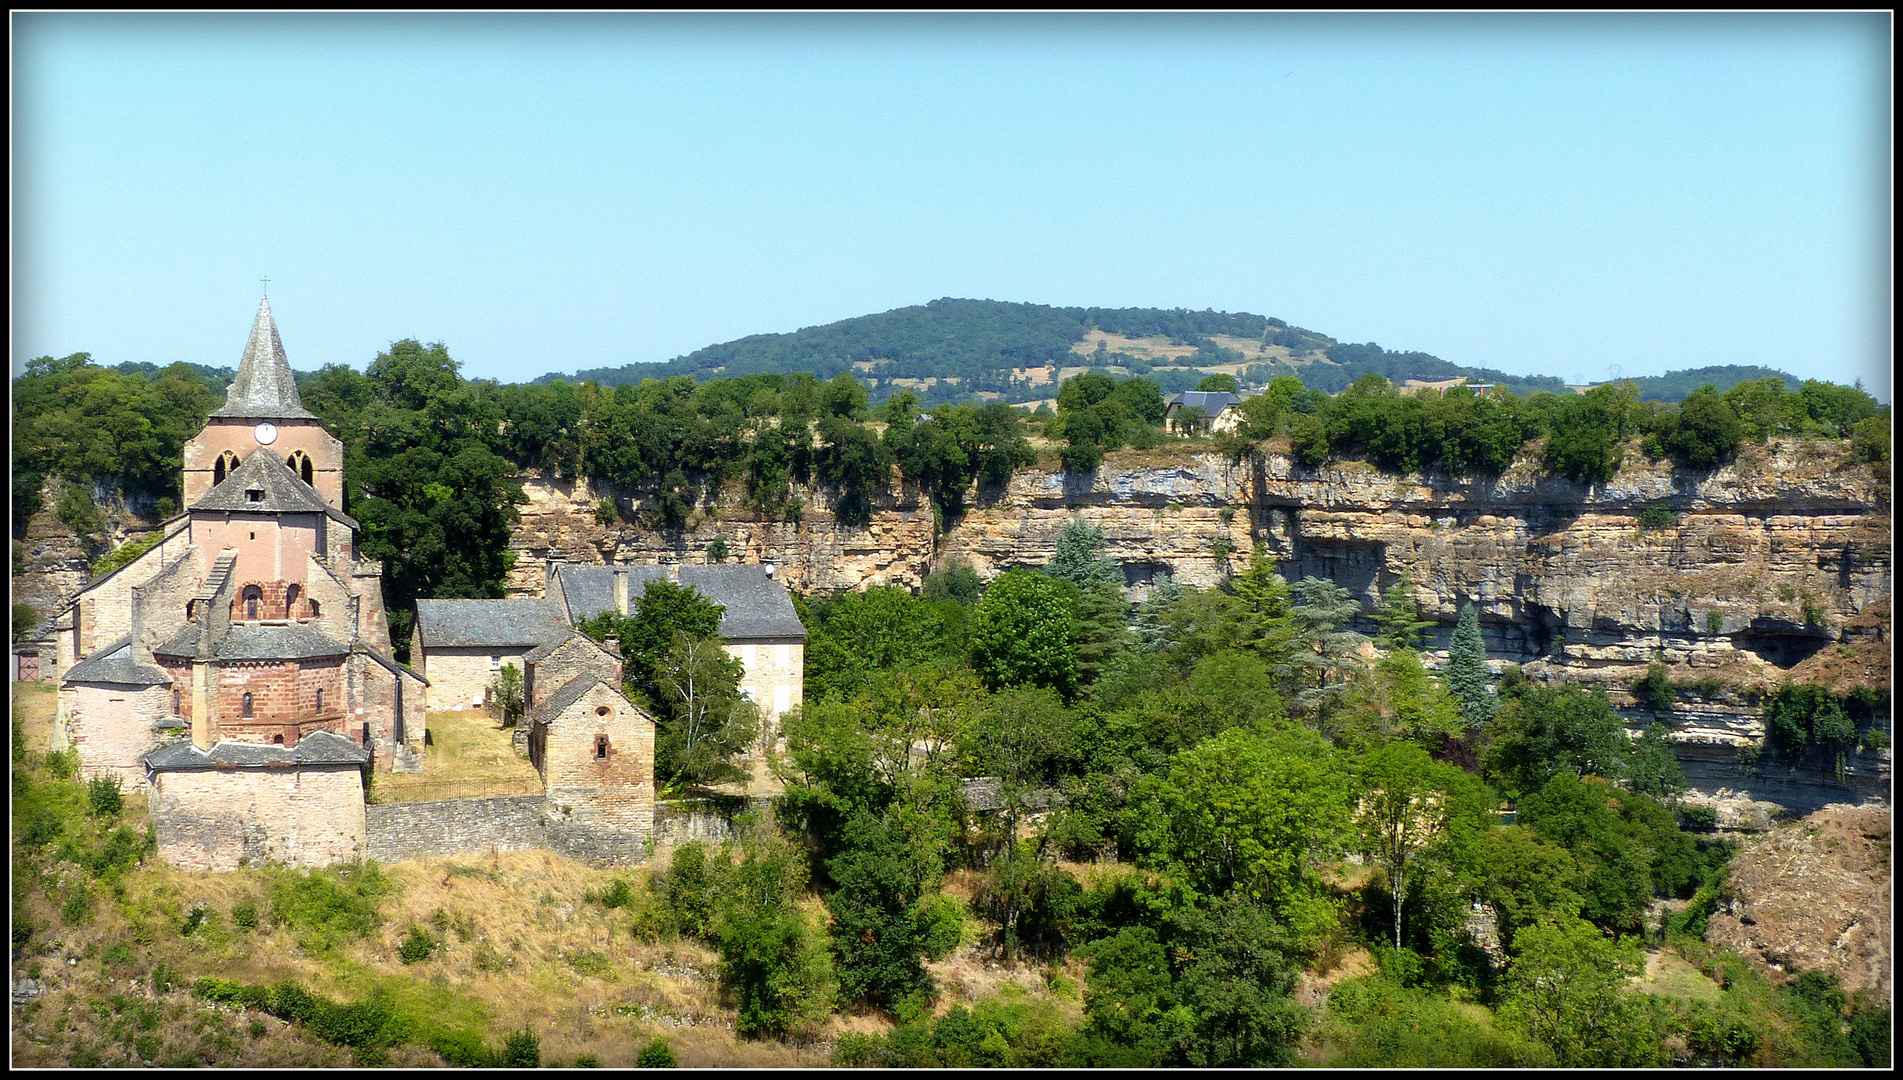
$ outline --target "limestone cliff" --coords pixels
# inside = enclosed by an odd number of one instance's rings
[[[1633,452],[1615,480],[1595,489],[1548,476],[1529,460],[1492,481],[1436,475],[1391,476],[1356,461],[1304,469],[1273,449],[1240,462],[1179,446],[1109,455],[1096,475],[1081,477],[1039,469],[1022,470],[1000,491],[973,491],[972,508],[941,533],[918,492],[901,483],[879,500],[868,528],[838,526],[820,489],[802,492],[808,510],[799,523],[771,522],[739,510],[735,491],[688,529],[673,535],[595,519],[603,494],[586,482],[527,481],[511,592],[537,594],[547,555],[587,562],[703,561],[718,538],[735,558],[779,563],[790,586],[803,591],[919,583],[926,573],[952,559],[967,559],[985,579],[1013,566],[1047,562],[1063,524],[1075,515],[1100,526],[1135,593],[1165,570],[1186,584],[1213,585],[1260,540],[1296,575],[1326,575],[1375,604],[1380,590],[1407,574],[1426,615],[1441,623],[1442,645],[1463,602],[1475,602],[1495,658],[1621,677],[1661,651],[1671,665],[1722,673],[1730,683],[1764,683],[1840,639],[1892,590],[1888,476],[1850,462],[1840,445],[1781,440],[1708,475],[1688,477]],[[1676,524],[1643,530],[1640,509],[1661,502],[1678,514]]]

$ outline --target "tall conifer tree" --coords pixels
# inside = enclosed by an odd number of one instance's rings
[[[1449,689],[1460,702],[1463,714],[1469,727],[1480,726],[1493,715],[1498,703],[1489,686],[1490,678],[1486,663],[1486,651],[1478,626],[1477,611],[1472,603],[1466,603],[1461,609],[1450,649],[1446,680]]]

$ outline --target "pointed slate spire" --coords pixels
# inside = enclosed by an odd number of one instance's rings
[[[315,418],[302,407],[292,372],[282,346],[267,297],[262,301],[243,356],[224,405],[210,414],[214,417],[254,418],[258,419]]]

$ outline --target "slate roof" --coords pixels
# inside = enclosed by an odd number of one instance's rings
[[[293,375],[283,348],[267,297],[261,303],[242,358],[224,404],[210,416],[268,419],[316,417],[302,407]]]
[[[1186,391],[1173,397],[1168,405],[1184,408],[1201,408],[1208,417],[1214,417],[1220,414],[1224,409],[1239,403],[1240,399],[1237,395],[1226,392]]]
[[[136,663],[129,633],[69,668],[64,677],[65,682],[92,682],[139,686],[169,685],[173,679],[158,668]]]
[[[317,512],[324,513],[355,530],[359,523],[331,505],[316,489],[299,478],[282,459],[269,449],[261,448],[254,451],[221,482],[213,487],[190,506],[191,510],[269,512]],[[251,495],[252,491],[259,494],[255,502]]]
[[[594,642],[585,635],[577,631],[571,631],[568,635],[551,640],[524,654],[523,659],[526,663],[535,663],[545,659],[571,640],[577,638],[588,641],[600,648],[600,644]]]
[[[212,655],[221,660],[298,660],[347,655],[351,650],[349,645],[339,642],[311,626],[300,624],[255,624],[234,622],[222,639],[215,643]],[[193,656],[197,654],[200,632],[196,623],[184,626],[153,652],[168,656]]]
[[[768,575],[766,566],[753,564],[664,567],[558,566],[554,572],[560,576],[570,619],[576,623],[615,608],[614,574],[624,568],[628,574],[628,597],[631,614],[649,579],[671,579],[692,587],[723,608],[719,633],[728,640],[755,638],[804,639],[806,634],[783,583]]]
[[[363,765],[370,761],[372,751],[347,738],[328,731],[318,731],[302,737],[294,747],[222,740],[207,751],[201,751],[189,740],[177,742],[151,752],[143,760],[152,771],[176,771],[200,769],[261,768],[319,765]]]
[[[530,720],[535,723],[548,724],[582,697],[589,689],[598,684],[606,685],[598,675],[585,673],[575,677],[552,693],[543,703],[530,711]]]
[[[536,646],[565,639],[573,631],[557,605],[547,600],[463,600],[418,600],[416,621],[424,647],[509,647]]]

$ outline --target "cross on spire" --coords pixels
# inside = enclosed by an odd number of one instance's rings
[[[270,278],[267,276],[261,278],[264,287],[263,291],[264,295],[268,296],[268,283]]]

